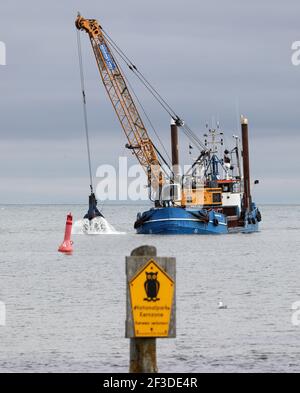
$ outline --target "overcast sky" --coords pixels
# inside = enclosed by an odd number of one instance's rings
[[[300,40],[300,0],[253,0],[248,2],[237,0],[218,1],[184,0],[117,0],[113,2],[96,0],[70,0],[45,2],[36,0],[0,0],[0,41],[5,42],[7,50],[7,66],[0,66],[1,93],[0,98],[0,203],[85,203],[88,192],[88,182],[76,40],[75,19],[78,9],[85,18],[96,18],[125,52],[131,57],[148,78],[198,135],[202,135],[207,121],[218,119],[229,139],[237,130],[237,111],[247,116],[250,124],[251,162],[252,177],[261,181],[254,193],[258,203],[300,203],[299,159],[300,133],[299,121],[300,85],[300,66],[296,67],[291,64],[292,42]],[[100,80],[87,35],[82,32],[82,39],[94,173],[99,164],[115,163],[119,155],[129,155],[124,146],[126,141]],[[164,142],[169,143],[169,118],[140,87],[136,89]],[[187,155],[187,140],[181,136],[182,158]]]

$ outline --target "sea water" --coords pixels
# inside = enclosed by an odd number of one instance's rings
[[[129,340],[125,338],[125,257],[136,247],[147,244],[156,246],[158,255],[177,257],[177,339],[157,339],[158,368],[162,372],[300,372],[300,326],[295,323],[295,311],[291,308],[300,298],[300,206],[261,206],[263,220],[260,233],[213,236],[209,235],[161,236],[136,235],[133,226],[137,212],[149,208],[141,206],[106,206],[103,212],[107,221],[118,233],[107,233],[103,236],[73,235],[74,251],[72,255],[64,255],[56,251],[64,236],[66,214],[71,210],[75,221],[81,221],[87,206],[1,206],[0,207],[0,301],[6,305],[6,326],[0,326],[0,372],[45,372],[128,372]],[[226,305],[228,309],[219,309],[219,301]]]
[[[125,234],[125,232],[120,232],[115,229],[104,217],[96,217],[91,220],[86,219],[82,219],[75,221],[75,222],[72,229],[72,234],[78,235],[79,234],[91,235],[118,234]]]

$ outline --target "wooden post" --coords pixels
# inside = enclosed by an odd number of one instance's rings
[[[130,357],[129,372],[134,373],[158,373],[156,353],[156,337],[176,337],[175,316],[175,307],[176,309],[175,298],[175,258],[158,258],[156,248],[148,245],[139,247],[132,251],[131,256],[126,258],[127,290],[127,308],[126,331],[126,337],[130,339]],[[172,300],[169,312],[170,316],[170,320],[166,334],[161,334],[154,330],[153,336],[144,337],[138,336],[137,338],[138,333],[133,316],[133,306],[130,294],[130,287],[135,279],[141,274],[140,280],[145,281],[146,277],[143,269],[151,265],[155,266],[154,271],[162,269],[157,275],[162,286],[164,277],[162,277],[165,273],[170,279],[170,285],[174,291],[174,295],[170,294]],[[146,306],[153,307],[158,304],[160,299],[155,300],[151,299]],[[143,301],[147,300],[146,292],[142,297]],[[160,293],[158,289],[158,298]],[[159,329],[166,329],[165,327]]]
[[[156,346],[156,338],[130,338],[130,358],[129,373],[157,373],[158,371],[157,367]]]
[[[130,359],[129,372],[134,373],[157,373],[158,371],[157,367],[156,346],[156,338],[130,338]],[[157,255],[157,251],[155,247],[147,246],[142,246],[135,249],[131,252],[131,256],[149,256],[149,257]]]

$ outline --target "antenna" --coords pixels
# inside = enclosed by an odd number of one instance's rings
[[[236,122],[237,130],[241,129],[240,128],[240,102],[238,94],[236,97],[235,107],[237,108],[235,108],[236,114]]]

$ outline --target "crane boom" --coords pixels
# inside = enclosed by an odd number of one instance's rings
[[[162,173],[162,168],[152,141],[149,136],[133,99],[128,88],[124,77],[118,64],[115,60],[109,45],[97,20],[93,19],[85,19],[78,14],[75,24],[77,29],[86,31],[88,33],[102,80],[105,88],[122,127],[128,140],[128,147],[132,150],[141,165],[144,169],[148,177],[148,181],[154,189],[162,185],[164,179]]]

